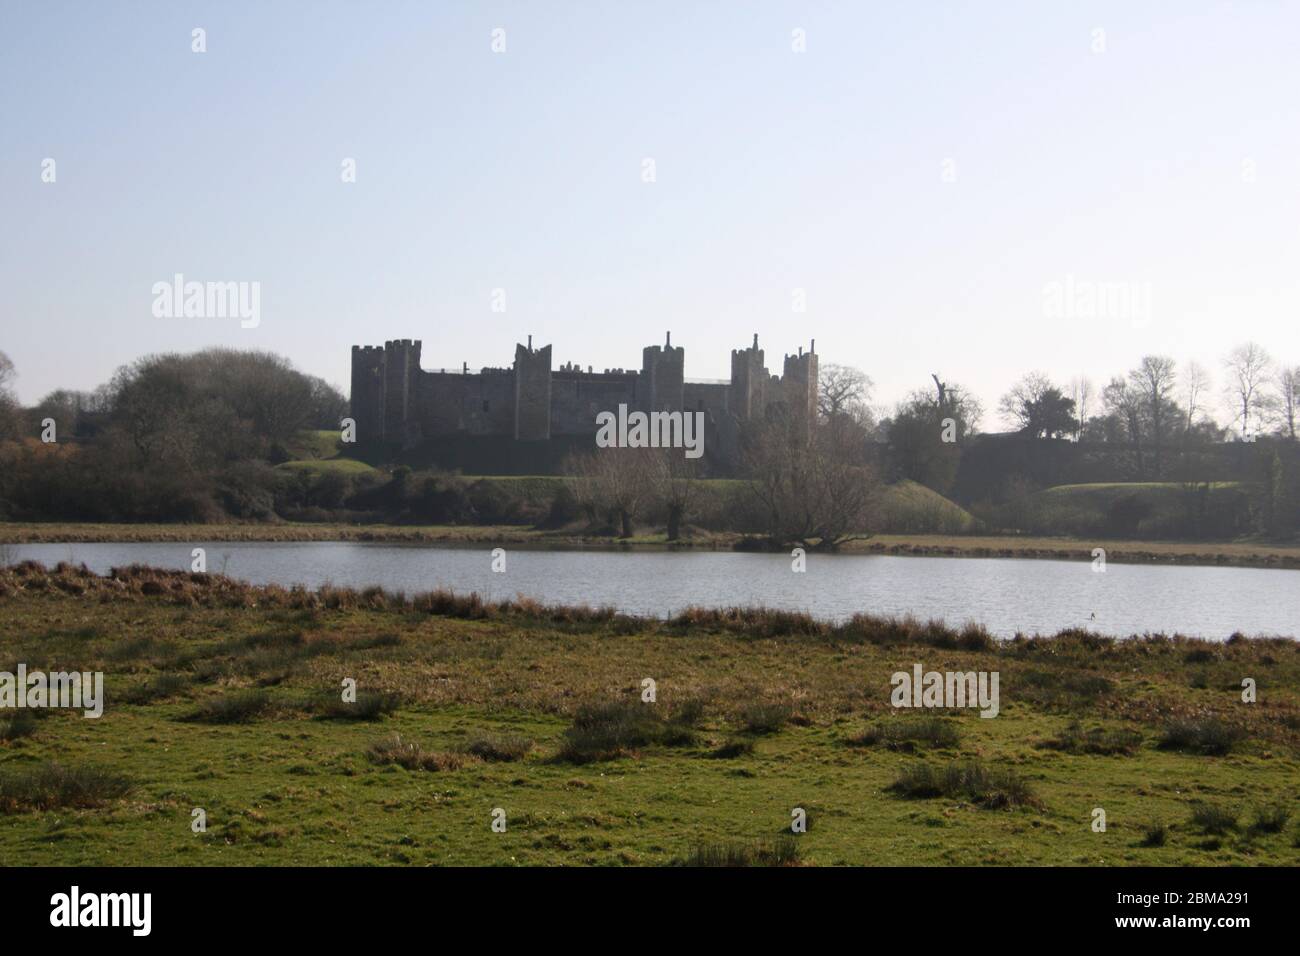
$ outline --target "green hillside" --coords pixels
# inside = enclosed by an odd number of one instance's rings
[[[881,533],[901,534],[910,533],[933,533],[950,534],[967,533],[975,530],[976,519],[966,510],[937,492],[916,482],[906,480],[885,487],[877,509],[879,517],[876,526],[871,530]]]
[[[1106,483],[1059,485],[1029,496],[1020,513],[1009,516],[1018,529],[1034,533],[1066,534],[1079,536],[1104,534],[1155,539],[1172,537],[1231,538],[1249,530],[1250,486],[1243,482],[1190,483],[1170,482]]]
[[[276,466],[279,471],[292,473],[305,472],[313,476],[319,476],[332,473],[352,477],[366,475],[379,474],[378,469],[356,459],[335,458],[333,459],[317,459],[289,461]]]

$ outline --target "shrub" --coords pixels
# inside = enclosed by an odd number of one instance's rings
[[[1223,806],[1205,803],[1198,803],[1193,806],[1191,818],[1191,823],[1209,834],[1220,835],[1235,829],[1237,825],[1238,814]]]
[[[485,604],[477,591],[466,595],[460,595],[444,590],[417,594],[412,600],[412,605],[415,610],[434,615],[458,618],[477,619],[489,616],[495,610],[490,606]]]
[[[793,710],[787,703],[755,701],[743,706],[739,715],[739,719],[745,731],[755,734],[770,734],[778,731],[793,717]]]
[[[529,738],[508,736],[480,736],[472,739],[462,748],[463,752],[489,762],[512,762],[521,760],[529,753],[533,746],[533,740]]]
[[[194,664],[191,670],[192,680],[196,683],[211,683],[227,675],[230,669],[225,662],[214,660],[200,660]]]
[[[399,734],[391,737],[376,742],[369,748],[368,755],[373,762],[380,765],[396,765],[408,770],[441,771],[459,769],[472,759],[463,753],[451,752],[438,753],[425,751],[418,743],[404,741]]]
[[[733,739],[728,741],[710,753],[709,757],[720,759],[729,759],[752,754],[754,749],[754,744],[751,740]]]
[[[474,519],[481,524],[519,524],[526,523],[528,519],[527,502],[509,490],[509,486],[500,482],[482,479],[473,483],[468,490],[468,499],[474,513]]]
[[[1028,670],[1014,674],[1012,680],[1018,696],[1047,709],[1066,710],[1091,706],[1100,698],[1112,692],[1115,686],[1112,681],[1102,676],[1075,670]]]
[[[120,696],[123,703],[138,705],[168,698],[180,693],[188,686],[188,682],[184,676],[177,674],[163,674],[145,683],[124,690]]]
[[[1138,732],[1125,729],[1117,729],[1093,728],[1086,730],[1077,721],[1072,723],[1055,738],[1045,742],[1042,746],[1073,754],[1132,755],[1142,743],[1142,735]]]
[[[800,852],[797,840],[792,836],[784,836],[772,841],[761,841],[749,844],[701,844],[680,864],[689,867],[743,867],[766,866],[793,866],[800,862]]]
[[[910,750],[920,743],[940,748],[951,748],[959,745],[960,735],[957,725],[952,721],[934,717],[912,719],[903,719],[880,722],[870,725],[858,736],[850,739],[850,743],[857,746],[872,746],[883,744],[891,749]]]
[[[944,797],[962,799],[990,808],[998,808],[1038,804],[1038,800],[1024,781],[1011,771],[991,768],[976,760],[939,767],[929,764],[922,764],[906,769],[889,788],[907,798],[923,798]]]
[[[565,732],[557,759],[575,763],[583,763],[629,755],[638,748],[657,743],[673,746],[682,746],[693,742],[694,737],[689,726],[681,722],[665,720],[655,706],[637,701],[618,701],[609,703],[585,705],[578,710],[572,726]]]
[[[623,756],[635,748],[645,746],[657,740],[662,729],[660,720],[650,706],[633,702],[617,702],[610,704],[585,706],[579,709],[573,724],[565,733],[559,757],[570,762],[581,763]]]
[[[1283,832],[1290,818],[1291,813],[1290,808],[1281,803],[1269,805],[1260,806],[1255,809],[1255,818],[1249,829],[1254,832],[1271,834]]]
[[[1143,835],[1140,845],[1144,847],[1151,847],[1151,848],[1164,846],[1167,840],[1168,832],[1166,826],[1162,823],[1155,823],[1144,828]]]
[[[1106,509],[1106,517],[1110,531],[1118,537],[1136,537],[1140,524],[1154,512],[1154,503],[1135,493],[1117,496]]]
[[[546,515],[537,526],[542,529],[558,529],[571,522],[577,520],[580,515],[580,509],[576,498],[567,484],[561,484],[556,490],[550,502]]]
[[[762,639],[785,637],[825,637],[831,632],[831,625],[816,619],[807,612],[758,607],[704,608],[692,606],[685,609],[669,620],[670,626],[688,631],[699,629],[738,632],[748,637]]]
[[[674,705],[671,711],[671,718],[673,722],[684,726],[693,727],[698,725],[704,719],[706,702],[702,697],[690,697]]]
[[[129,779],[110,770],[93,766],[68,766],[52,763],[34,769],[0,770],[0,812],[10,813],[25,809],[46,810],[65,807],[88,808],[100,806],[105,802],[123,796],[133,788]]]
[[[13,740],[28,736],[35,732],[37,723],[34,715],[27,711],[21,711],[7,717],[0,717],[0,742]]]
[[[251,721],[261,715],[270,708],[271,702],[267,693],[261,690],[249,689],[234,692],[225,696],[202,701],[195,710],[182,719],[196,722],[218,724],[242,723]]]
[[[1213,756],[1221,756],[1230,753],[1245,736],[1244,729],[1216,718],[1183,719],[1171,721],[1166,727],[1158,746],[1162,749],[1177,750]]]
[[[315,702],[314,710],[317,716],[323,719],[358,720],[376,720],[400,707],[400,698],[397,694],[363,690],[357,692],[355,702],[344,702],[339,694],[331,692],[320,695]]]

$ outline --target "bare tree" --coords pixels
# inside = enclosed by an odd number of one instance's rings
[[[869,424],[870,414],[869,405],[873,384],[872,380],[859,369],[835,364],[820,366],[818,378],[818,410],[822,418],[829,421],[845,416],[862,425]]]
[[[1291,440],[1297,440],[1297,406],[1300,406],[1300,366],[1288,366],[1282,368],[1277,375],[1276,386],[1278,393],[1277,405],[1282,433]]]
[[[1011,425],[1017,430],[1023,430],[1030,427],[1033,409],[1052,386],[1050,379],[1042,372],[1034,371],[1023,376],[999,401],[999,411],[1006,423]]]
[[[1250,440],[1253,434],[1251,428],[1253,422],[1257,434],[1269,405],[1269,397],[1266,390],[1272,367],[1272,360],[1264,349],[1256,343],[1248,342],[1232,350],[1224,362],[1228,378],[1226,393],[1234,413],[1233,423],[1240,422],[1243,440]]]
[[[1037,438],[1054,438],[1075,433],[1078,427],[1074,400],[1068,397],[1041,372],[1031,372],[1022,378],[999,402],[1003,418],[1016,426],[1019,432]]]
[[[1153,454],[1155,474],[1159,477],[1162,471],[1162,448],[1167,439],[1175,414],[1173,398],[1176,385],[1176,364],[1172,358],[1150,355],[1143,357],[1138,367],[1129,373],[1130,384],[1139,394],[1142,410],[1148,426],[1148,433]]]
[[[941,381],[937,374],[931,373],[936,386],[937,401],[934,407],[941,416],[953,418],[961,426],[960,433],[964,436],[972,436],[977,433],[984,411],[982,404],[961,386]],[[920,393],[914,393],[909,399],[914,405],[917,401]]]
[[[833,550],[849,539],[867,536],[872,512],[880,485],[873,469],[861,464],[849,430],[824,425],[815,429],[810,442],[800,441],[800,432],[791,416],[778,414],[762,423],[754,423],[745,436],[745,464],[750,477],[746,486],[760,508],[769,542],[777,546],[797,545],[809,550]]]
[[[640,512],[650,492],[650,483],[648,479],[648,449],[618,448],[602,448],[593,453],[569,459],[566,468],[571,478],[570,485],[577,502],[592,516],[619,520],[621,538],[630,538],[633,534],[633,521]]]
[[[1092,381],[1084,375],[1071,380],[1069,387],[1071,397],[1075,403],[1076,421],[1075,441],[1081,440],[1085,428],[1089,419],[1092,405],[1095,398],[1095,390]]]
[[[646,477],[651,495],[663,504],[666,512],[666,536],[669,541],[679,540],[682,523],[688,513],[696,496],[696,461],[686,458],[682,449],[667,447],[658,449],[647,449]]]
[[[10,384],[16,376],[13,363],[4,352],[0,352],[0,440],[18,433],[17,420],[19,416],[19,405],[11,390]]]
[[[1208,371],[1195,361],[1191,361],[1185,367],[1182,383],[1182,424],[1184,432],[1191,432],[1197,422],[1198,416],[1205,412],[1204,401],[1212,386],[1212,382]]]
[[[1102,397],[1104,407],[1122,423],[1129,442],[1134,449],[1139,478],[1144,476],[1142,395],[1123,377],[1114,377],[1103,390]]]

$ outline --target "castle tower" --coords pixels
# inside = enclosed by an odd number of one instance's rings
[[[386,371],[385,362],[385,351],[382,347],[353,345],[352,352],[350,415],[356,423],[358,442],[364,445],[384,440]]]
[[[516,440],[545,440],[551,438],[551,345],[534,350],[530,335],[527,346],[517,343],[514,366],[514,436]]]
[[[670,331],[664,345],[643,348],[643,364],[638,398],[644,411],[681,411],[684,406],[684,347],[672,347]]]
[[[765,366],[764,353],[758,346],[758,336],[755,332],[752,346],[743,350],[731,350],[731,380],[728,407],[737,418],[743,421],[762,416],[766,394],[765,386],[768,377]]]
[[[415,405],[415,393],[420,367],[421,340],[391,340],[385,343],[384,440],[403,443],[418,437],[413,428],[412,415]]]
[[[783,365],[782,392],[801,436],[806,440],[811,436],[812,426],[816,419],[818,404],[818,359],[813,350],[815,343],[814,339],[806,353],[801,346],[797,355],[785,355]]]

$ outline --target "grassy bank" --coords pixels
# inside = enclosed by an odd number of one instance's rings
[[[1233,565],[1263,567],[1300,568],[1300,545],[1280,545],[1253,541],[1216,542],[1148,541],[1098,538],[1094,539],[1039,536],[958,535],[877,535],[865,541],[852,543],[844,550],[875,553],[964,557],[1006,557],[1091,560],[1093,548],[1105,549],[1107,561],[1134,563],[1166,563],[1200,565]]]
[[[1260,490],[1245,482],[1104,482],[1054,486],[1007,505],[988,516],[999,527],[1015,527],[1027,533],[1059,534],[1080,537],[1095,535],[1164,540],[1191,538],[1230,540],[1255,524],[1252,518],[1252,497],[1258,497]]]
[[[60,710],[25,720],[0,715],[0,853],[8,864],[657,864],[720,862],[836,864],[1295,864],[1300,858],[1294,808],[1300,774],[1300,649],[1289,639],[1209,644],[1175,637],[1120,641],[1074,633],[998,645],[977,629],[862,617],[836,627],[790,612],[697,612],[664,622],[629,619],[600,610],[483,603],[466,596],[249,587],[223,578],[131,568],[112,578],[28,565],[0,572],[0,669],[103,670],[109,702],[98,721]],[[982,720],[975,711],[909,711],[890,708],[890,675],[920,662],[928,670],[997,671],[1001,676],[1000,716]],[[789,837],[791,809],[807,811],[808,833]],[[1259,703],[1240,702],[1241,678],[1257,680]],[[345,678],[357,680],[357,704],[338,699]],[[656,703],[641,703],[642,680],[656,681]],[[193,809],[206,811],[207,832],[191,832]],[[1107,813],[1106,833],[1089,828],[1097,806]],[[505,810],[506,833],[491,831],[493,809]]]
[[[647,531],[628,540],[568,531],[547,531],[512,525],[365,525],[321,523],[233,524],[146,524],[20,523],[0,523],[0,545],[27,543],[134,542],[181,542],[221,541],[236,542],[355,541],[588,549],[650,549],[682,548],[731,551],[744,539],[736,533],[694,530],[681,541],[669,543],[663,533]],[[1300,547],[1252,542],[1174,542],[983,535],[879,534],[844,545],[843,553],[869,553],[911,556],[1004,557],[1091,560],[1093,548],[1105,548],[1108,561],[1126,562],[1300,568]]]

